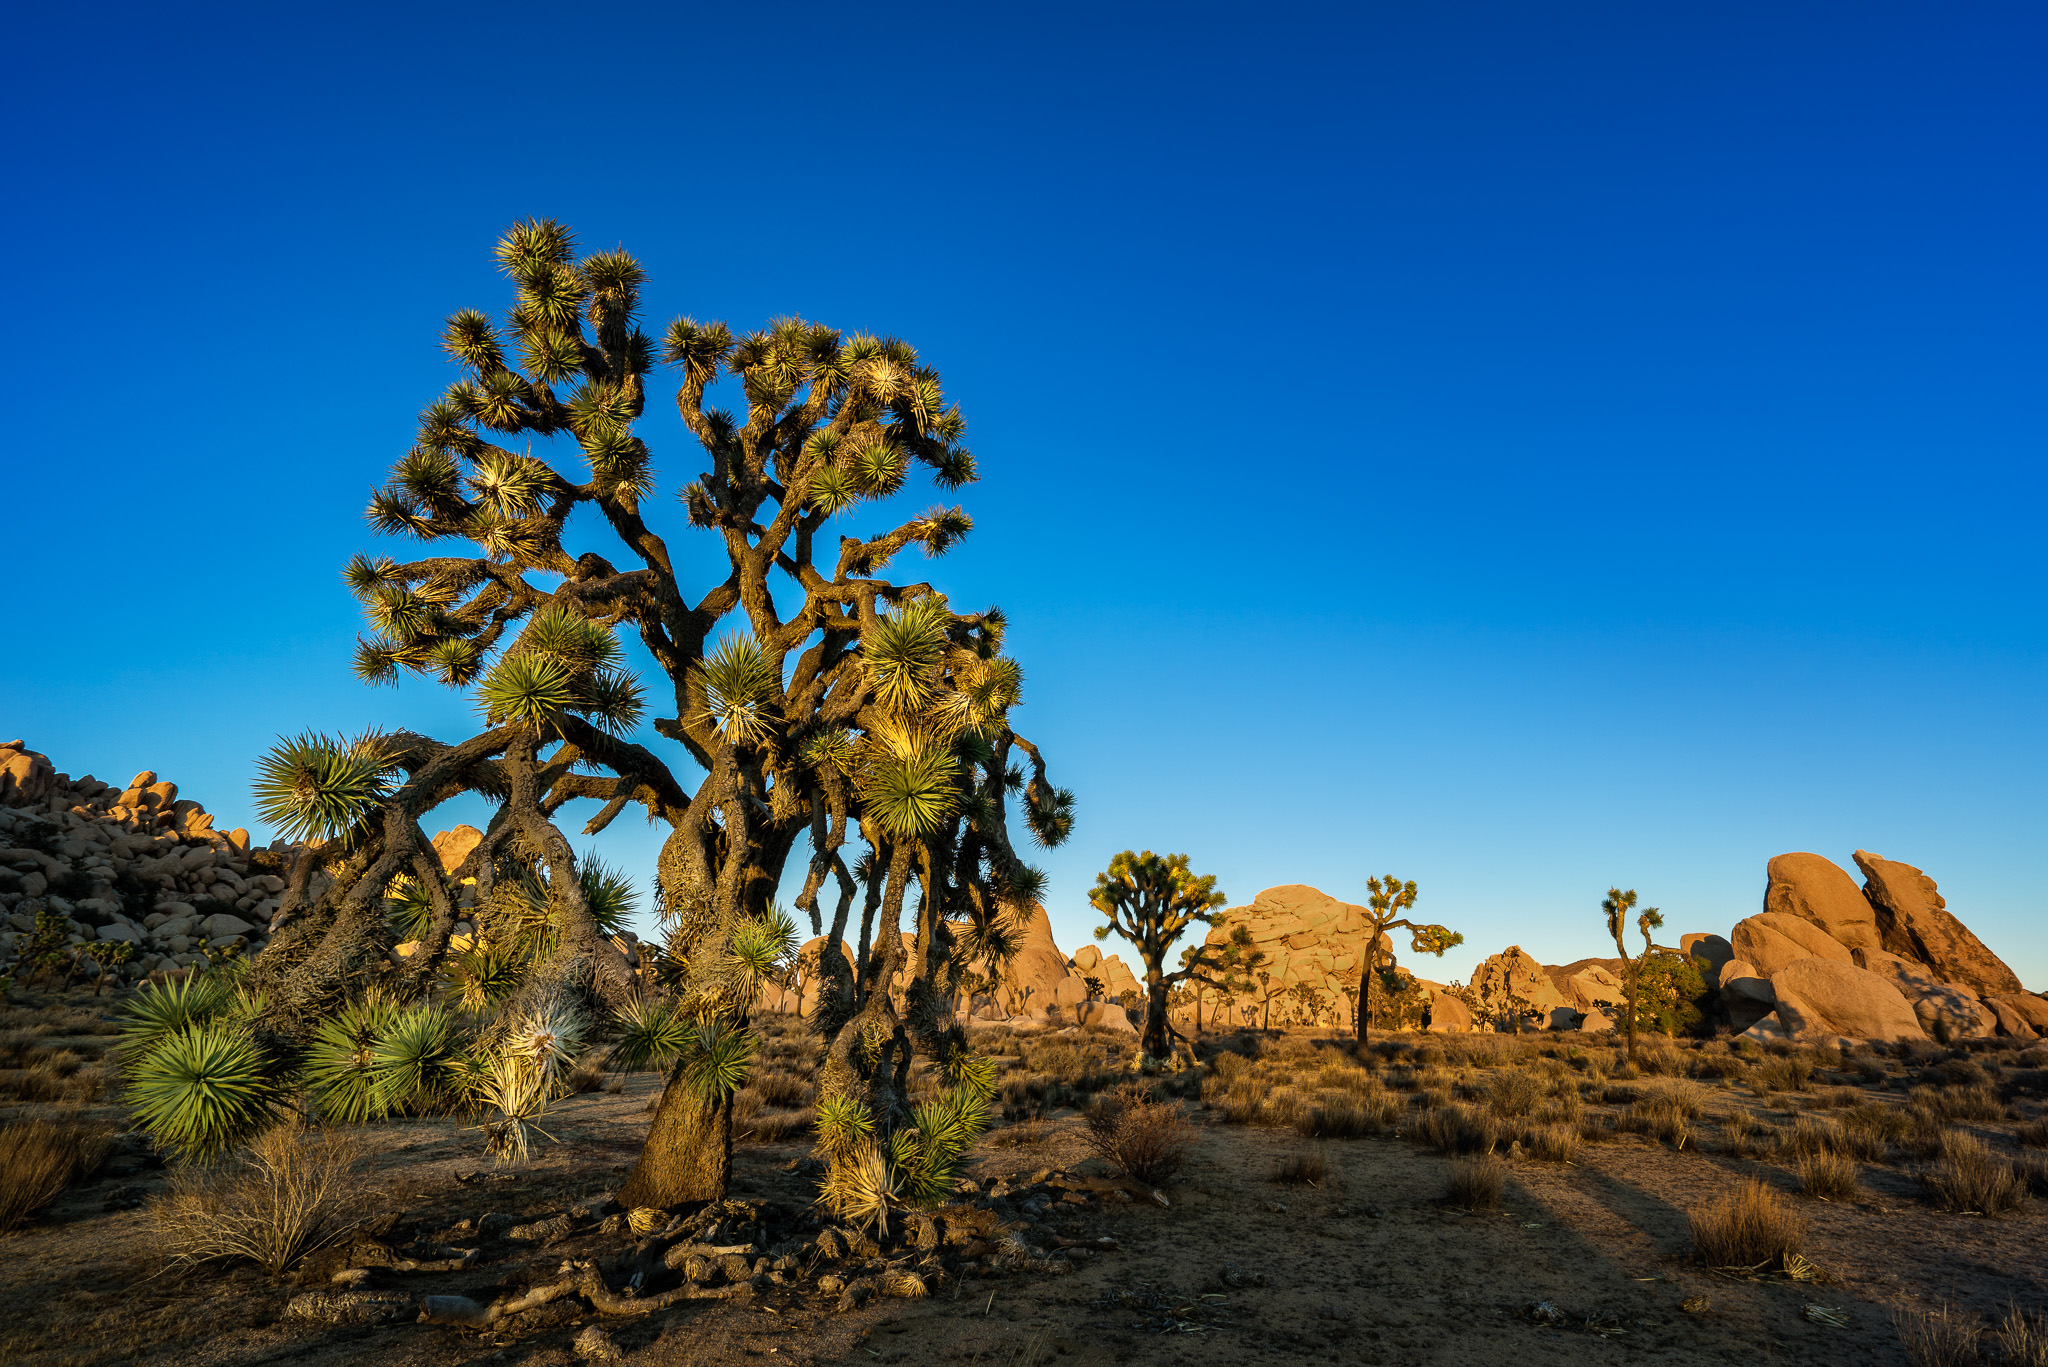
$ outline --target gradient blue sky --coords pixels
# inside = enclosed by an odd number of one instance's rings
[[[1598,899],[1616,881],[1667,909],[1673,931],[1726,929],[1758,906],[1771,853],[1870,848],[1926,867],[1962,916],[2036,988],[2044,987],[2044,360],[2048,14],[2035,4],[1449,4],[1324,7],[116,6],[18,11],[7,58],[9,371],[17,390],[5,448],[8,631],[0,730],[114,781],[150,766],[242,825],[253,758],[281,731],[383,724],[461,731],[465,705],[424,685],[366,691],[346,668],[356,620],[336,570],[370,541],[359,510],[450,371],[435,343],[444,314],[507,304],[488,246],[511,220],[546,213],[644,260],[650,318],[805,316],[913,340],[966,409],[985,479],[965,493],[977,532],[928,573],[961,604],[1002,603],[1030,684],[1019,722],[1081,799],[1075,839],[1045,859],[1062,943],[1085,935],[1091,874],[1124,846],[1188,851],[1236,900],[1294,881],[1359,901],[1369,872],[1417,878],[1425,911],[1468,937],[1429,977],[1452,977],[1512,941],[1555,963],[1602,951]],[[665,400],[642,426],[671,489],[702,468]],[[652,834],[622,825],[609,851],[644,866]]]

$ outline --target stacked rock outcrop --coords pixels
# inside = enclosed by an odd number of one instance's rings
[[[19,940],[36,929],[39,914],[53,913],[62,920],[68,947],[115,939],[136,945],[135,956],[117,970],[126,978],[196,963],[202,950],[253,953],[264,945],[285,884],[283,851],[251,850],[247,830],[216,831],[202,803],[179,797],[177,785],[144,770],[122,786],[60,773],[46,756],[17,740],[0,743],[0,964],[14,960]],[[89,956],[79,955],[79,971],[89,977],[100,970]]]
[[[1843,869],[1815,853],[1778,855],[1769,864],[1763,913],[1738,922],[1730,938],[1736,955],[1715,978],[1733,1026],[1757,1038],[1811,1041],[2007,1035],[2031,1039],[2048,1023],[2048,1002],[2024,992],[2015,973],[1948,911],[1934,881],[1917,868],[1863,850],[1853,855],[1866,880],[1861,890]]]

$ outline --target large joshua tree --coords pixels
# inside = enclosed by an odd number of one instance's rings
[[[1395,968],[1395,956],[1390,943],[1390,932],[1396,929],[1408,929],[1412,951],[1439,956],[1463,942],[1463,935],[1440,925],[1417,922],[1399,914],[1413,908],[1419,896],[1416,882],[1388,876],[1368,878],[1367,938],[1361,958],[1361,972],[1356,1011],[1356,1039],[1361,1045],[1369,1042],[1373,983]]]
[[[890,580],[888,564],[911,546],[938,557],[972,528],[961,507],[933,507],[869,538],[841,536],[819,557],[831,521],[896,495],[920,466],[945,490],[976,479],[960,413],[908,344],[787,318],[749,335],[679,317],[658,343],[638,326],[643,270],[624,250],[577,256],[570,231],[544,219],[515,225],[496,247],[516,300],[502,322],[468,309],[447,319],[442,346],[466,373],[420,415],[418,435],[367,509],[375,531],[449,549],[411,560],[359,555],[344,570],[372,628],[357,647],[356,673],[379,684],[410,674],[474,692],[486,729],[454,745],[410,735],[291,741],[270,756],[261,788],[273,819],[313,842],[283,897],[284,926],[257,968],[282,1022],[313,1020],[390,948],[382,904],[396,877],[413,879],[433,901],[427,932],[402,971],[417,984],[435,970],[459,911],[448,890],[472,877],[487,902],[495,863],[509,854],[543,870],[559,934],[525,992],[576,992],[599,1010],[628,1010],[642,983],[590,914],[558,815],[573,800],[600,804],[582,830],[594,836],[631,805],[668,827],[655,878],[683,1015],[711,1030],[742,1026],[754,990],[787,956],[772,901],[799,840],[810,850],[798,904],[816,933],[843,938],[855,899],[863,904],[856,956],[821,955],[826,1087],[885,1137],[905,1119],[913,1048],[959,1067],[965,1038],[944,1010],[947,975],[973,955],[1000,957],[1011,943],[1010,909],[1036,900],[1044,878],[1015,852],[1007,820],[1013,795],[1035,840],[1055,845],[1071,830],[1072,794],[1049,784],[1040,750],[1008,725],[1023,685],[997,609],[959,614],[929,584]],[[729,1087],[668,1086],[623,1200],[656,1206],[723,1195],[730,1154]],[[658,363],[679,373],[676,405],[708,468],[678,492],[686,530],[723,551],[703,578],[653,525],[654,455],[634,430]],[[499,803],[482,842],[444,882],[419,821],[434,804],[467,790]],[[633,632],[663,676],[651,729],[672,747],[663,753],[631,740],[646,703],[618,648],[617,632]],[[737,384],[740,413],[706,405],[720,380]],[[911,944],[898,931],[911,884],[919,889]],[[829,883],[839,894],[828,925],[818,903]]]
[[[1213,967],[1216,955],[1184,957],[1181,967],[1170,974],[1164,970],[1165,953],[1194,924],[1211,925],[1215,910],[1227,901],[1212,875],[1194,876],[1186,854],[1159,855],[1126,851],[1114,856],[1090,893],[1090,903],[1106,920],[1092,933],[1099,942],[1113,932],[1134,945],[1144,965],[1147,999],[1141,1056],[1159,1061],[1169,1058],[1170,1036],[1178,1037],[1168,1020],[1168,991],[1201,970]]]

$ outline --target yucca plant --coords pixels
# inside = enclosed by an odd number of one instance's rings
[[[149,1052],[164,1039],[192,1025],[208,1022],[227,1009],[234,995],[231,987],[222,979],[201,974],[188,974],[165,982],[147,982],[125,1005],[119,1035],[121,1055],[132,1061]]]
[[[307,1049],[300,1079],[316,1109],[328,1119],[355,1124],[381,1118],[391,1109],[380,1097],[374,1062],[376,1048],[397,1013],[397,1006],[379,994],[371,994],[352,1002],[318,1027]]]
[[[451,1106],[460,1095],[462,1039],[449,1012],[437,1006],[420,1004],[393,1011],[372,1048],[370,1063],[377,1105],[385,1112],[432,1112]]]
[[[187,1160],[202,1160],[217,1156],[253,1136],[273,1119],[281,1099],[271,1064],[246,1029],[223,1022],[194,1022],[170,1031],[131,1063],[126,1098],[139,1127]]]

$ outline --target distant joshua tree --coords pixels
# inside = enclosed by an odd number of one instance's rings
[[[1412,951],[1439,956],[1463,942],[1463,935],[1440,925],[1415,922],[1398,914],[1413,907],[1418,897],[1417,883],[1389,876],[1368,878],[1367,915],[1369,930],[1362,958],[1358,1000],[1356,1038],[1361,1045],[1368,1042],[1373,1003],[1377,995],[1372,990],[1375,977],[1395,967],[1395,956],[1388,942],[1390,932],[1396,929],[1409,929]]]
[[[1215,885],[1215,876],[1194,876],[1185,853],[1160,857],[1149,850],[1139,853],[1127,850],[1115,856],[1090,893],[1090,904],[1107,919],[1093,934],[1099,942],[1114,933],[1132,944],[1143,961],[1147,999],[1145,1024],[1141,1041],[1142,1056],[1157,1060],[1169,1058],[1172,1041],[1181,1038],[1169,1023],[1168,991],[1200,971],[1221,966],[1224,955],[1205,953],[1206,947],[1195,947],[1190,955],[1183,953],[1181,967],[1170,974],[1162,968],[1167,951],[1193,925],[1211,926],[1227,898]]]
[[[1612,887],[1602,904],[1608,931],[1616,945],[1623,963],[1625,995],[1624,1011],[1628,1058],[1632,1064],[1637,1058],[1638,1006],[1643,968],[1652,954],[1659,952],[1675,954],[1679,951],[1653,944],[1651,932],[1662,927],[1664,918],[1657,907],[1644,908],[1636,915],[1636,926],[1644,942],[1644,948],[1640,955],[1631,957],[1625,943],[1626,914],[1638,905],[1637,891]]]

